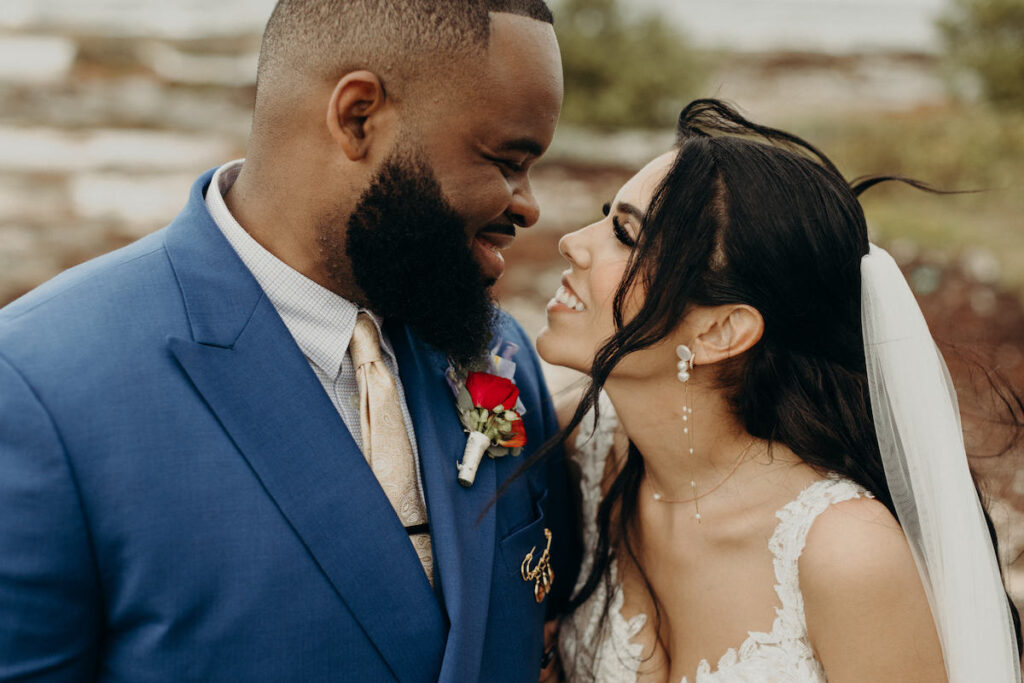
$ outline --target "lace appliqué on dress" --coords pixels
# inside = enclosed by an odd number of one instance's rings
[[[849,480],[834,475],[810,484],[793,500],[776,513],[779,521],[767,547],[772,554],[776,581],[775,590],[780,603],[770,632],[749,631],[748,638],[737,648],[731,648],[720,657],[714,670],[706,659],[700,663],[693,683],[825,683],[825,673],[814,655],[807,636],[803,600],[799,585],[798,562],[813,521],[832,504],[859,497],[870,497],[870,493]],[[624,598],[617,576],[617,567],[613,561],[610,569],[611,585],[614,592],[607,621],[601,629],[601,614],[607,595],[603,581],[587,601],[563,623],[558,640],[569,682],[593,680],[603,683],[635,683],[642,654],[642,645],[631,641],[646,623],[646,615],[640,614],[627,621],[620,613]],[[573,457],[581,467],[581,480],[585,554],[576,590],[581,588],[592,566],[597,536],[596,512],[601,499],[601,483],[608,454],[612,448],[618,421],[610,401],[602,393],[599,420],[596,425],[592,411],[582,422]]]

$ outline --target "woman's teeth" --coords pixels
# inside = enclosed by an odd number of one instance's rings
[[[581,312],[586,310],[585,306],[579,301],[577,297],[570,292],[566,287],[560,286],[555,295],[555,301],[564,305],[578,312]]]

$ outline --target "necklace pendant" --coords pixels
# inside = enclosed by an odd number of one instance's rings
[[[652,496],[655,501],[661,501],[662,498],[660,493],[654,492]]]
[[[702,516],[699,512],[695,514],[695,519],[698,523],[699,525],[702,521]]]

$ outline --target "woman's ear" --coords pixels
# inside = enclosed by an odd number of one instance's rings
[[[753,307],[743,304],[728,305],[704,308],[699,313],[699,330],[694,342],[695,365],[710,365],[740,355],[756,344],[762,337],[764,330],[764,322],[760,313]]]
[[[375,137],[379,137],[380,127],[378,121],[387,99],[383,84],[377,75],[368,71],[362,70],[349,73],[339,80],[331,96],[327,114],[327,125],[330,135],[351,161],[361,160],[366,157]]]

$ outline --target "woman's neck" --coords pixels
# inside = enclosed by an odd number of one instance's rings
[[[752,456],[751,447],[757,442],[744,429],[733,413],[721,392],[702,384],[694,376],[685,388],[673,375],[664,379],[608,378],[605,389],[627,434],[642,455],[647,476],[657,492],[669,499],[688,498],[692,496],[691,481],[696,483],[698,491],[710,488],[734,471],[738,459]],[[684,412],[684,404],[691,412]]]

